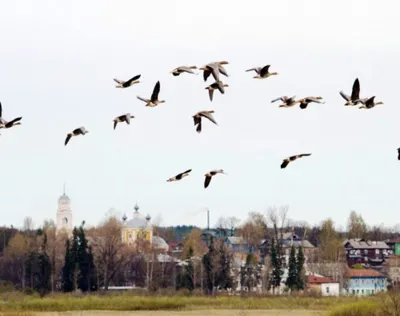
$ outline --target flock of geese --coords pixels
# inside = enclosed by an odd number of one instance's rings
[[[220,79],[220,73],[228,78],[228,74],[223,65],[230,64],[226,61],[210,62],[203,67],[191,66],[181,66],[174,69],[170,72],[173,76],[179,76],[185,73],[198,75],[193,70],[197,69],[203,72],[203,78],[205,83],[212,74],[215,82],[205,88],[208,92],[210,101],[213,102],[214,91],[218,90],[221,94],[225,94],[225,88],[230,87]],[[353,83],[351,95],[347,95],[342,91],[338,92],[345,100],[345,106],[356,106],[360,104],[359,109],[372,109],[377,105],[384,104],[380,101],[376,103],[375,96],[362,98],[360,96],[360,83],[357,77]],[[278,107],[288,108],[299,104],[300,109],[305,110],[310,103],[325,103],[320,96],[310,96],[300,99],[296,99],[296,96],[282,96],[271,101],[273,103],[280,100],[282,103]],[[137,96],[138,99],[144,102],[146,107],[155,107],[167,101],[160,100],[159,97],[161,86],[158,80],[154,87],[149,99]],[[200,111],[193,115],[194,125],[199,134],[202,130],[202,124],[204,118],[217,125],[217,123],[213,116],[214,111],[210,110]],[[269,71],[270,65],[266,65],[261,67],[256,67],[246,70],[246,72],[254,71],[257,75],[252,78],[257,79],[266,79],[272,76],[278,75],[278,73]],[[0,102],[0,129],[8,129],[21,124],[22,117],[18,117],[8,121],[3,118],[2,105]],[[116,88],[125,89],[139,83],[141,75],[139,74],[126,81],[115,79],[113,80],[117,83]],[[124,122],[129,125],[134,116],[128,112],[113,119],[113,127],[115,130],[118,124]],[[72,137],[86,134],[90,132],[83,126],[75,129],[68,133],[64,143],[65,147]],[[288,164],[300,158],[310,156],[312,153],[302,153],[285,158],[281,164],[282,169],[286,168]],[[223,169],[209,171],[205,175],[204,188],[208,187],[213,177],[218,174],[226,174]],[[192,170],[189,169],[168,179],[167,182],[179,181],[190,174]],[[400,148],[398,148],[398,160],[400,160]]]

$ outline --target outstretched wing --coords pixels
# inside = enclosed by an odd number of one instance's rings
[[[2,105],[0,101],[0,120],[2,117]]]
[[[66,146],[71,138],[71,136],[72,135],[68,134],[65,140],[65,146]]]
[[[255,71],[258,75],[260,71],[260,67],[253,67],[255,68],[248,69],[244,72],[246,72]]]
[[[309,102],[319,103],[323,103],[323,101],[321,101],[321,100],[314,97],[306,97],[305,100]]]
[[[151,101],[153,102],[157,100],[158,100],[158,96],[160,91],[160,83],[158,80],[153,90],[153,92],[151,96]]]
[[[114,120],[114,126],[113,124],[114,130],[115,130],[118,123],[118,121],[116,120]]]
[[[213,97],[214,89],[210,89],[208,90],[209,94],[210,101],[213,101]]]
[[[279,100],[282,100],[283,101],[285,97],[280,97],[278,98],[277,98],[271,101],[271,103],[273,103]]]
[[[374,102],[375,96],[374,96],[370,98],[365,102],[365,106],[368,108],[372,108],[374,106]]]
[[[207,176],[205,177],[204,188],[207,188],[209,185],[211,181],[212,176],[211,178],[211,176]]]
[[[351,99],[351,97],[343,92],[344,91],[341,91],[339,92],[342,97],[347,101],[350,101]]]
[[[119,84],[123,84],[124,82],[124,81],[117,79],[114,78],[113,80]]]
[[[179,174],[174,177],[178,180],[182,179],[183,175],[191,172],[192,169],[188,169],[190,170],[186,170],[186,171]]]
[[[312,154],[310,153],[306,153],[298,155],[297,156],[296,158],[299,158],[309,156]]]
[[[212,114],[210,114],[214,111],[210,112],[202,112],[201,115],[202,116],[206,118],[212,122],[217,125],[217,123],[214,118]]]
[[[282,168],[280,169],[286,168],[290,161],[289,159],[284,159],[280,167]]]
[[[220,70],[216,64],[210,64],[206,66],[208,67],[207,68],[211,71],[211,73],[217,82],[219,81],[219,72]]]
[[[265,76],[268,72],[270,67],[270,65],[267,65],[263,67],[260,71],[260,75],[261,77]]]
[[[193,116],[194,123],[195,127],[196,125],[201,123],[201,118],[197,116]]]
[[[124,83],[126,85],[128,85],[132,82],[139,79],[141,77],[140,73],[139,75],[137,75],[133,77]]]
[[[14,125],[13,124],[21,120],[22,118],[23,117],[18,117],[16,118],[11,121],[6,123],[5,125],[6,127],[10,127]]]
[[[143,98],[139,96],[137,96],[138,99],[146,103],[150,102],[150,100]]]
[[[211,71],[207,70],[204,70],[203,73],[203,78],[205,82],[206,82],[208,78],[211,74]]]
[[[351,98],[351,100],[355,100],[359,99],[360,89],[360,85],[359,80],[360,79],[356,78],[353,84]]]

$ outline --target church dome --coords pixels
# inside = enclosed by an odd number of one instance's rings
[[[138,229],[147,228],[149,227],[149,224],[148,217],[143,216],[139,211],[139,206],[136,204],[134,207],[134,209],[133,218],[127,221],[126,223],[126,227],[129,228],[134,228]]]
[[[166,253],[169,249],[169,247],[168,245],[164,239],[158,236],[153,236],[152,238],[152,242],[153,248],[166,251]]]
[[[59,201],[70,201],[70,199],[64,192],[64,194],[60,196]]]

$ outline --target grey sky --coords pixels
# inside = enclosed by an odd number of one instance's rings
[[[398,1],[318,1],[224,1],[165,1],[161,0],[131,1],[74,0],[70,1],[14,1],[2,2],[0,9],[0,100],[3,105],[3,118],[10,119],[22,115],[22,125],[0,133],[1,164],[0,203],[1,224],[21,226],[24,217],[30,215],[36,223],[55,216],[58,198],[62,192],[63,181],[67,182],[67,194],[71,197],[75,225],[84,220],[95,225],[111,206],[131,216],[136,200],[143,211],[156,217],[160,212],[165,224],[193,224],[206,226],[205,215],[196,211],[206,206],[210,208],[213,224],[219,216],[247,217],[248,210],[265,211],[269,205],[288,204],[290,218],[316,223],[330,216],[340,225],[345,225],[350,209],[361,212],[368,223],[392,225],[400,221],[395,216],[400,206],[400,163],[396,158],[396,148],[400,146],[398,119],[400,113],[395,86],[399,68],[400,43],[397,38],[400,25]],[[230,85],[224,96],[216,92],[212,104],[206,91],[202,76],[186,75],[174,78],[168,71],[179,65],[202,65],[215,60],[228,60],[227,70],[230,76],[222,79]],[[373,96],[386,104],[367,111],[346,107],[338,92],[342,89],[349,94],[355,77],[360,79],[362,96]],[[327,104],[311,104],[307,110],[296,108],[283,109],[269,101],[282,95],[322,95]],[[191,116],[198,110],[214,109],[219,127],[205,121],[201,135],[195,132]],[[157,80],[161,82],[160,98],[168,101],[155,108],[146,108],[135,96],[149,97]],[[245,69],[271,63],[270,70],[280,74],[266,80],[256,80]],[[142,73],[141,84],[123,90],[114,88],[113,77],[125,80]],[[296,161],[282,171],[279,166],[284,157],[303,152],[312,152],[312,156]],[[136,116],[130,126],[121,123],[114,132],[111,119],[127,111]],[[67,132],[83,124],[90,134],[72,139],[66,148],[63,144]],[[203,189],[204,172],[222,167],[229,175],[216,175],[207,190]],[[167,183],[166,179],[189,168],[193,169],[192,174],[180,182]]]

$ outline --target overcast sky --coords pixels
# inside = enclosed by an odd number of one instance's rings
[[[23,115],[22,125],[8,130],[1,130],[0,143],[1,180],[0,185],[0,224],[22,226],[23,218],[30,215],[38,225],[46,218],[55,219],[58,199],[66,182],[68,196],[72,199],[73,221],[77,226],[82,220],[96,225],[111,207],[131,217],[136,200],[142,213],[148,213],[154,218],[161,216],[163,225],[192,224],[206,226],[205,206],[210,209],[212,225],[221,216],[234,216],[244,219],[249,211],[265,211],[268,206],[289,204],[289,217],[315,224],[330,216],[339,225],[345,225],[351,209],[361,213],[368,224],[393,225],[400,220],[396,215],[400,207],[400,165],[396,150],[400,146],[399,103],[396,99],[400,49],[398,34],[400,25],[398,1],[346,0],[215,1],[159,0],[133,1],[72,0],[68,1],[16,0],[2,3],[0,7],[0,99],[5,120]],[[180,65],[201,65],[218,60],[227,60],[228,78],[222,77],[229,86],[224,96],[215,92],[214,101],[210,103],[205,87],[213,82],[211,78],[205,84],[201,75],[172,76],[169,71]],[[355,77],[360,79],[362,96],[373,96],[386,103],[369,111],[346,106],[338,91],[342,89],[349,94]],[[281,108],[270,100],[283,95],[295,96],[322,95],[327,104],[311,104],[307,109]],[[219,126],[204,121],[202,134],[196,134],[191,116],[198,111],[213,109]],[[161,82],[160,98],[167,102],[155,108],[147,108],[135,96],[149,97],[157,80]],[[267,64],[280,75],[257,81],[246,69]],[[141,73],[141,83],[127,89],[116,89],[112,78],[127,79]],[[128,112],[136,116],[130,126],[122,124],[113,131],[112,118]],[[207,190],[203,188],[204,174],[210,170],[223,168],[229,175],[216,175]],[[87,135],[74,138],[64,147],[67,132],[83,125],[91,132]],[[282,158],[304,152],[313,153],[280,170]],[[179,182],[167,183],[166,179],[191,167],[193,174]]]

